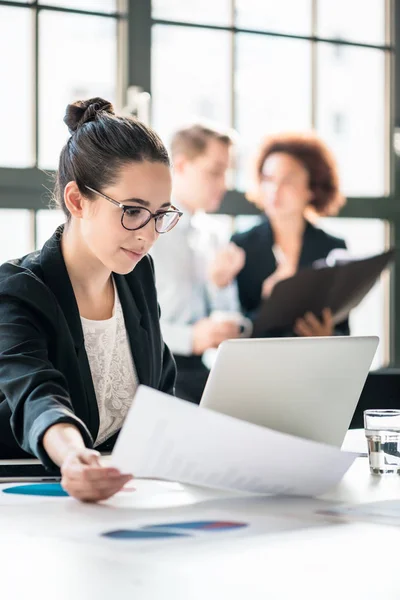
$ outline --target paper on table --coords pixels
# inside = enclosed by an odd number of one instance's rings
[[[356,458],[355,454],[342,452],[336,448],[288,435],[230,417],[195,405],[140,385],[112,454],[111,463],[125,473],[132,473],[138,477],[147,477],[164,479],[223,489],[266,494],[270,493],[309,496],[322,494],[338,482]]]

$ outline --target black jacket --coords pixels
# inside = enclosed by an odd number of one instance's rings
[[[6,263],[0,267],[0,458],[12,458],[35,454],[48,467],[54,467],[42,445],[42,438],[48,427],[56,423],[72,423],[78,427],[88,447],[92,446],[99,430],[99,413],[89,364],[86,352],[78,307],[61,251],[61,226],[40,251]],[[147,255],[138,263],[133,272],[125,276],[114,274],[139,382],[173,395],[176,369],[172,356],[162,340],[152,261]],[[118,433],[104,443],[98,450],[110,450],[115,443]]]
[[[272,227],[266,218],[261,224],[244,233],[236,234],[231,238],[233,242],[245,250],[246,256],[245,266],[237,277],[239,296],[242,309],[248,316],[252,317],[260,306],[263,281],[275,272],[277,265],[273,252],[274,239]],[[346,245],[344,240],[330,235],[307,221],[304,233],[298,268],[310,267],[315,261],[326,258],[333,249],[345,249]],[[338,324],[336,330],[336,334],[349,334],[348,320],[342,323]],[[276,330],[272,334],[277,336],[286,335],[295,335],[290,331]]]

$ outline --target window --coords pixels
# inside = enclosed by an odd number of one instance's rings
[[[236,24],[239,28],[250,29],[288,34],[305,35],[311,35],[312,23],[312,0],[279,0],[279,3],[275,0],[236,0],[235,7]]]
[[[2,83],[2,108],[0,116],[1,139],[0,152],[0,168],[27,168],[37,165],[42,169],[51,169],[56,166],[59,153],[68,133],[62,119],[67,104],[81,98],[103,95],[115,103],[118,96],[119,81],[117,76],[120,71],[117,59],[118,37],[117,33],[118,21],[125,16],[117,14],[117,0],[60,0],[37,2],[31,7],[25,4],[10,6],[0,0],[0,79]],[[36,16],[38,16],[38,41],[35,37]]]
[[[318,0],[317,21],[317,33],[320,37],[327,38],[333,38],[369,44],[382,45],[386,42],[385,37],[385,0],[333,0]]]
[[[153,28],[152,39],[152,61],[154,66],[152,72],[152,88],[154,97],[152,123],[167,144],[171,134],[179,126],[200,116],[229,126],[231,121],[230,108],[230,37],[228,33],[205,29],[159,25]],[[194,84],[183,87],[183,82],[190,82]]]
[[[51,180],[45,178],[41,170],[51,170],[56,167],[60,151],[68,136],[67,128],[62,121],[67,103],[92,96],[103,96],[116,104],[121,95],[119,73],[124,71],[125,55],[117,56],[122,47],[118,38],[119,22],[126,19],[122,0],[49,0],[4,2],[0,0],[0,73],[2,105],[0,115],[1,142],[0,149],[0,262],[26,254],[34,249],[35,229],[37,246],[41,246],[63,219],[62,215],[56,211],[26,210],[27,205],[36,209],[47,204],[48,195],[43,185],[52,187]]]
[[[98,96],[103,97],[115,104],[117,88],[116,20],[103,17],[77,14],[64,14],[60,12],[44,11],[40,13],[39,24],[39,167],[45,169],[56,168],[58,158],[61,148],[69,136],[67,128],[63,122],[66,105],[72,101]]]
[[[231,21],[231,0],[153,0],[152,5],[152,11],[154,19],[185,22],[195,22],[203,24],[218,25],[230,25]]]
[[[153,124],[168,142],[171,131],[191,119],[205,117],[228,123],[238,131],[240,153],[237,165],[236,187],[242,190],[248,187],[248,167],[261,137],[278,130],[308,129],[315,128],[333,149],[339,163],[344,193],[349,196],[381,196],[389,192],[387,175],[389,158],[385,149],[389,135],[387,70],[386,63],[391,51],[385,40],[385,13],[383,0],[262,0],[232,0],[232,15],[226,0],[213,1],[153,0],[152,71]],[[313,37],[314,30],[321,40]],[[331,44],[322,40],[332,39]]]
[[[238,173],[237,188],[243,190],[248,188],[251,164],[254,153],[258,145],[267,132],[275,132],[285,130],[311,129],[311,85],[310,76],[311,44],[307,41],[241,33],[236,36],[236,60],[235,99],[236,113],[235,126],[239,134],[238,155]],[[275,58],[279,55],[279,61]]]
[[[46,241],[50,238],[58,226],[65,222],[65,216],[62,210],[56,209],[46,209],[37,211],[36,216],[36,249],[41,249]]]
[[[61,7],[73,9],[78,9],[84,11],[91,11],[108,13],[112,13],[117,12],[117,0],[51,0],[51,2],[44,0],[39,0],[39,4],[50,5],[56,7]]]
[[[320,43],[318,47],[317,58],[317,85],[316,124],[318,132],[329,145],[338,160],[343,189],[351,196],[379,196],[387,193],[385,178],[385,143],[386,139],[385,120],[385,55],[383,51],[373,49]]]
[[[34,250],[32,219],[32,215],[29,210],[13,209],[0,209],[0,264],[8,260],[17,258],[25,255]]]
[[[9,167],[30,167],[35,163],[34,150],[33,113],[32,109],[34,96],[33,77],[33,63],[31,58],[33,46],[33,10],[0,5],[0,79],[2,86],[0,120],[1,141],[0,148],[0,166]]]

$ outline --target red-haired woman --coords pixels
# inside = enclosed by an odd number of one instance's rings
[[[237,277],[241,304],[244,312],[250,314],[258,308],[263,298],[268,296],[277,282],[293,275],[301,268],[311,266],[315,261],[326,258],[333,249],[346,249],[344,240],[330,235],[313,224],[316,216],[336,214],[345,201],[340,193],[337,169],[334,159],[324,143],[313,134],[289,134],[285,133],[269,137],[261,144],[255,164],[255,189],[249,200],[256,203],[266,215],[263,222],[249,231],[234,236],[232,240],[246,251],[246,264]],[[326,309],[318,316],[308,313],[296,322],[293,331],[276,330],[270,335],[326,336],[349,333],[348,320],[334,327],[330,310]]]

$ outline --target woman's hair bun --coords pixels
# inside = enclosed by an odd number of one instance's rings
[[[83,101],[77,101],[67,106],[64,121],[68,128],[71,135],[79,129],[83,125],[88,122],[93,121],[100,113],[107,113],[113,115],[115,114],[113,106],[109,101],[108,101],[98,97]]]

